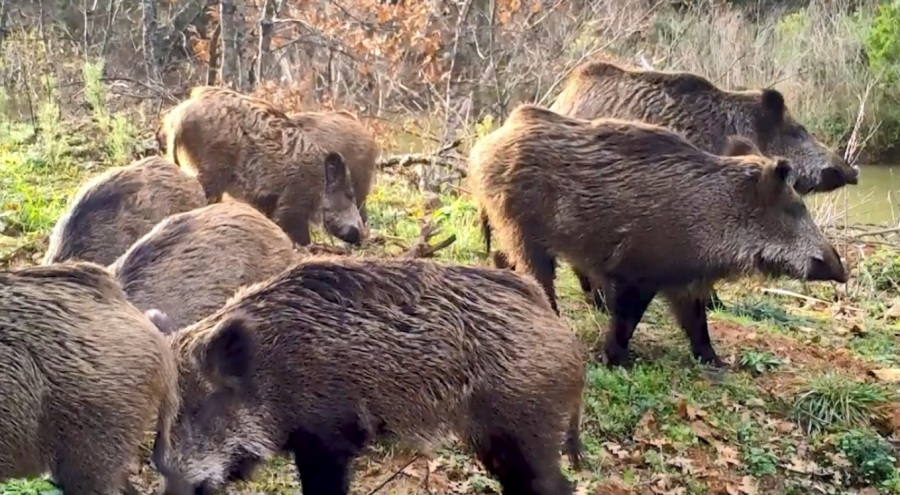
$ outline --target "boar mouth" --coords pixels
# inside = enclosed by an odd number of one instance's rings
[[[814,188],[814,192],[826,193],[838,189],[847,185],[857,185],[859,181],[859,173],[855,168],[851,168],[847,165],[846,170],[833,167],[827,168],[822,171],[820,181]]]
[[[829,263],[822,259],[815,257],[810,260],[806,276],[806,279],[810,281],[834,281],[842,284],[847,282],[849,277],[847,271],[838,259],[837,263]]]

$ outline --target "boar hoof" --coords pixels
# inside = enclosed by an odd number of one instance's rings
[[[629,354],[628,349],[617,345],[607,345],[601,357],[599,357],[601,361],[605,363],[608,368],[624,366],[628,363]]]
[[[693,356],[700,361],[700,363],[719,369],[728,367],[728,364],[721,360],[711,348],[707,350],[697,353]]]

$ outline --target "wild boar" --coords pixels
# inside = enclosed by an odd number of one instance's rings
[[[123,490],[135,491],[127,479],[131,463],[136,463],[144,433],[155,425],[159,445],[168,445],[171,425],[179,406],[176,363],[165,338],[141,312],[127,301],[120,287],[101,266],[85,262],[68,261],[52,265],[0,272],[0,393],[4,397],[0,409],[0,482],[13,478],[36,477],[49,470],[57,486],[67,495],[121,494]]]
[[[71,260],[88,261],[103,265],[111,263],[135,241],[168,215],[191,210],[207,204],[202,187],[196,179],[185,174],[174,164],[160,157],[155,156],[141,159],[127,166],[112,168],[93,178],[81,186],[69,203],[67,210],[59,219],[51,232],[48,249],[41,263],[48,264]]]
[[[792,164],[794,187],[802,195],[814,192],[825,192],[858,182],[860,171],[817,140],[790,113],[780,92],[774,89],[749,89],[728,90],[720,88],[702,76],[686,72],[665,72],[632,68],[615,63],[602,54],[600,59],[585,62],[572,73],[550,109],[567,116],[587,119],[600,118],[616,118],[641,121],[667,127],[680,133],[702,150],[721,155],[729,154],[724,150],[729,135],[741,135],[754,143],[767,157],[784,156]],[[577,274],[585,292],[591,291],[583,274]],[[719,300],[711,287],[710,300]]]
[[[297,123],[312,141],[327,151],[339,152],[344,158],[349,170],[357,206],[363,222],[367,222],[365,201],[375,182],[377,160],[380,153],[380,148],[373,133],[349,112],[341,110],[332,112],[298,112],[287,115],[291,120]]]
[[[568,117],[535,105],[523,105],[514,110],[504,125],[476,143],[471,150],[469,165],[470,190],[489,221],[499,243],[517,271],[534,275],[557,310],[554,285],[556,259],[561,258],[587,277],[592,286],[604,285],[612,317],[603,355],[611,365],[626,361],[628,341],[651,299],[661,291],[689,338],[694,356],[705,362],[722,365],[711,345],[707,327],[705,298],[713,281],[754,273],[791,276],[800,279],[846,281],[848,275],[835,249],[827,242],[789,181],[791,166],[787,160],[753,155],[723,157],[700,150],[674,131],[650,124],[614,119],[586,120]]]
[[[743,136],[751,141],[768,157],[782,156],[791,162],[797,193],[826,192],[850,184],[858,184],[859,170],[820,142],[799,122],[792,116],[782,94],[774,89],[750,89],[731,91],[720,88],[702,76],[687,72],[670,72],[625,68],[609,61],[585,62],[570,75],[562,90],[549,109],[566,116],[586,119],[611,118],[640,121],[666,127],[679,133],[701,150],[722,155],[729,135]]]
[[[140,239],[109,268],[122,286],[130,301],[142,310],[156,309],[165,313],[174,328],[185,327],[212,313],[226,302],[239,287],[263,280],[288,267],[295,259],[292,241],[279,227],[254,208],[241,202],[231,200],[169,217]]]
[[[360,244],[364,235],[364,226],[356,204],[351,176],[343,156],[336,152],[327,152],[308,138],[301,128],[280,110],[264,101],[242,95],[226,88],[200,87],[193,90],[190,98],[168,111],[163,121],[163,133],[167,140],[166,148],[169,158],[189,174],[197,177],[211,203],[220,202],[225,194],[255,207],[281,227],[293,241],[300,245],[308,245],[310,241],[310,224],[322,221],[329,233],[351,244]]]
[[[372,441],[392,438],[427,451],[451,432],[464,441],[502,485],[505,494],[568,494],[573,493],[559,466],[561,441],[576,468],[580,452],[579,425],[585,369],[582,345],[574,333],[552,310],[536,282],[509,271],[480,267],[446,265],[417,259],[378,259],[320,256],[304,259],[278,275],[240,291],[225,306],[203,320],[174,334],[172,345],[179,364],[180,381],[185,401],[173,434],[171,451],[156,447],[153,459],[167,481],[167,494],[209,493],[230,481],[251,477],[253,468],[277,453],[293,454],[305,493],[348,494],[351,461]]]

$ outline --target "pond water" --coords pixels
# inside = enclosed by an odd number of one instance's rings
[[[827,216],[837,214],[843,219],[843,211],[847,211],[849,224],[876,224],[888,226],[900,226],[900,164],[893,165],[860,165],[860,184],[847,186],[831,193],[814,195],[807,198],[807,203],[811,210]]]

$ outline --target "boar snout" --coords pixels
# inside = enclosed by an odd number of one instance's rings
[[[810,259],[807,271],[807,279],[811,281],[834,281],[840,283],[847,283],[849,276],[846,269],[841,261],[837,252],[832,246],[828,246],[821,257],[814,257]]]
[[[356,227],[348,227],[338,231],[336,235],[342,240],[353,245],[359,245],[361,241],[362,236],[360,230]]]

